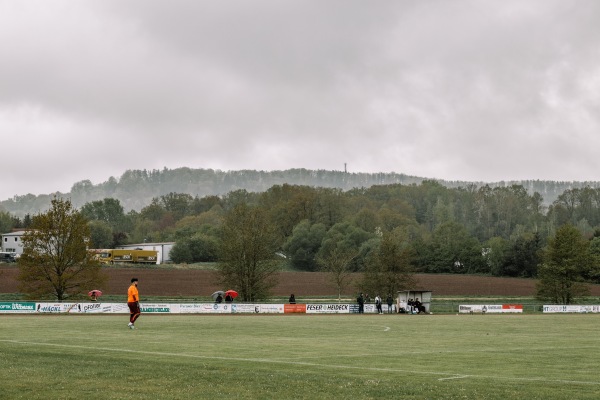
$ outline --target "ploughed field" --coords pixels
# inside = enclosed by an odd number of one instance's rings
[[[217,272],[204,270],[127,268],[111,268],[104,268],[109,278],[106,287],[93,289],[102,289],[105,294],[119,295],[125,293],[132,277],[138,277],[141,293],[145,295],[158,296],[208,296],[216,290],[227,289],[218,283]],[[418,283],[414,289],[432,290],[435,296],[534,296],[536,280],[530,279],[461,275],[416,274]],[[336,288],[331,282],[328,274],[319,272],[281,272],[272,294],[279,296],[288,296],[291,292],[298,296],[337,296]],[[17,268],[13,266],[0,266],[0,293],[18,293]],[[353,296],[358,289],[351,281],[342,293]],[[591,285],[592,296],[600,296],[600,285]],[[358,282],[361,274],[353,274],[351,278],[354,282]]]

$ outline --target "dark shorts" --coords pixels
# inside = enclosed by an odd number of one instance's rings
[[[140,314],[141,312],[138,302],[128,302],[127,304],[129,308],[130,312],[130,314]]]

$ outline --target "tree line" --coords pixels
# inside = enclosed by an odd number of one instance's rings
[[[219,196],[212,195],[203,197],[174,192],[156,197],[139,211],[126,212],[118,200],[111,197],[86,203],[78,210],[88,223],[91,244],[97,248],[109,248],[128,243],[175,241],[171,256],[176,263],[217,262],[224,279],[236,284],[243,299],[263,298],[273,284],[272,276],[283,264],[297,271],[329,271],[340,293],[350,272],[363,272],[362,287],[366,290],[388,294],[410,285],[412,273],[449,273],[540,278],[546,288],[566,280],[570,284],[552,292],[571,293],[568,301],[585,293],[585,282],[599,282],[600,230],[600,190],[591,187],[567,189],[549,206],[544,206],[540,193],[529,194],[521,184],[507,187],[474,186],[448,188],[435,181],[424,181],[419,184],[374,185],[368,188],[346,190],[286,184],[273,186],[263,192],[251,192],[241,189]],[[35,218],[17,218],[0,212],[0,225],[4,231],[20,227],[27,228]],[[575,253],[559,250],[560,246],[578,249]],[[549,296],[549,290],[539,290],[540,295]]]
[[[262,171],[250,170],[224,171],[209,169],[195,169],[184,167],[175,169],[149,170],[127,170],[119,177],[111,177],[105,182],[93,184],[89,179],[74,183],[68,193],[32,194],[16,195],[12,198],[0,201],[0,209],[22,218],[25,214],[33,214],[45,211],[54,197],[69,198],[73,206],[78,208],[89,202],[111,198],[119,200],[125,209],[139,211],[154,198],[173,193],[189,194],[194,197],[223,196],[230,192],[242,189],[252,192],[264,192],[273,186],[285,184],[339,189],[345,191],[355,188],[366,188],[376,185],[388,185],[399,184],[406,185],[419,184],[429,179],[400,173],[359,173],[342,171],[310,170],[301,168],[278,171]],[[520,184],[530,195],[537,192],[542,196],[544,205],[551,205],[560,194],[569,189],[590,187],[595,188],[600,187],[600,182],[552,181],[531,180],[488,182],[474,182],[435,180],[447,188],[456,188],[472,186],[507,187]]]

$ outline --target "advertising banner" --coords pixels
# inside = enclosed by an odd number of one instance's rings
[[[114,313],[129,313],[129,309],[126,303],[101,303],[101,306],[103,311],[101,312]]]
[[[375,304],[364,304],[364,313],[377,313],[377,310]]]
[[[0,313],[34,313],[36,309],[36,304],[33,302],[0,302]]]
[[[523,309],[522,305],[514,304],[508,304],[504,305],[459,305],[459,313],[483,313],[481,314],[490,313],[522,313]]]
[[[306,313],[316,313],[320,314],[335,313],[350,313],[350,304],[306,304]],[[367,307],[365,304],[365,313]]]
[[[77,306],[77,312],[86,313],[129,313],[129,310],[126,304],[122,303],[81,303],[79,308]],[[74,312],[72,308],[70,313]]]
[[[244,313],[259,313],[260,311],[258,305],[250,304],[224,303],[186,303],[182,304],[179,304],[179,312],[182,313],[207,314],[221,314]]]
[[[140,305],[142,313],[179,313],[179,304],[157,303],[141,303]]]
[[[282,304],[261,304],[255,306],[255,312],[260,313],[269,313],[273,314],[273,313],[277,314],[284,313],[284,305]]]
[[[239,313],[237,314],[246,313],[259,313],[260,311],[260,305],[252,304],[240,304],[234,303],[236,304],[231,304],[231,313]]]
[[[42,302],[40,303],[36,303],[36,312],[41,313],[64,313],[69,312],[73,309],[73,312],[81,312],[81,306],[78,307],[78,303],[58,303]]]
[[[306,313],[306,304],[285,304],[284,307],[284,313]]]
[[[208,314],[217,314],[230,313],[231,311],[229,304],[203,303],[186,303],[179,305],[179,313],[190,313],[197,314],[201,313]]]
[[[600,313],[600,305],[543,305],[543,313]]]
[[[155,314],[253,314],[266,313],[270,314],[299,313],[321,314],[358,313],[358,304],[347,304],[256,304],[234,303],[183,303],[179,304],[163,303],[148,303],[140,302],[142,313]],[[40,313],[45,314],[60,313],[83,314],[129,314],[129,309],[126,303],[82,302],[0,302],[0,313]],[[375,304],[364,304],[364,313],[376,313]]]

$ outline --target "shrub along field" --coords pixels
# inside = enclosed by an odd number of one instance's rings
[[[127,330],[127,316],[91,315],[0,316],[0,357],[5,375],[0,381],[1,398],[54,399],[80,398],[91,399],[207,399],[211,398],[264,399],[443,399],[596,399],[600,396],[597,315],[270,315],[184,316],[142,315],[135,330]]]

